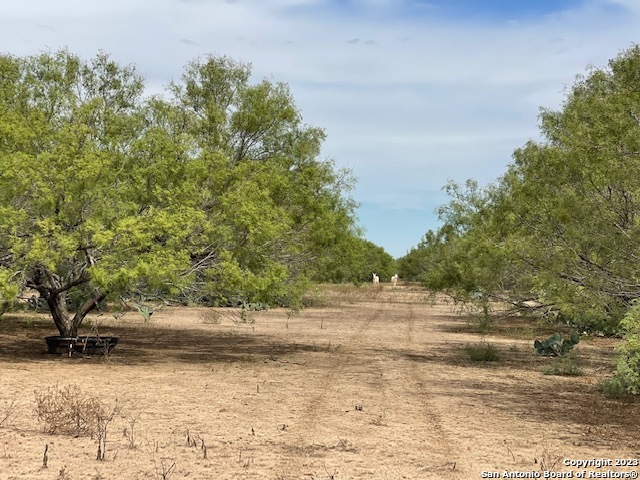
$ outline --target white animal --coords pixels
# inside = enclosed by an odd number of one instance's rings
[[[379,276],[374,273],[373,273],[372,278],[374,286],[379,284]]]
[[[393,287],[395,288],[397,286],[398,278],[398,274],[396,274],[391,277],[392,288]]]

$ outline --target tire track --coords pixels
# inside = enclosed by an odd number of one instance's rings
[[[350,333],[339,349],[328,353],[327,357],[321,359],[319,367],[323,373],[316,377],[313,387],[308,389],[308,392],[314,392],[312,397],[306,400],[298,416],[299,422],[294,426],[298,434],[297,445],[292,452],[282,456],[276,470],[278,472],[285,472],[293,478],[300,478],[300,474],[309,469],[308,462],[308,456],[321,453],[314,450],[314,446],[309,446],[309,441],[322,434],[326,424],[331,422],[331,417],[346,413],[330,406],[331,401],[335,399],[337,395],[336,387],[341,376],[345,376],[351,364],[349,360],[360,348],[367,333],[380,319],[389,308],[385,305],[380,303],[372,314],[367,316],[356,325],[355,331]],[[319,445],[315,448],[332,449],[333,445]],[[338,435],[333,432],[332,436],[335,442],[341,441]],[[284,448],[291,448],[291,445],[284,444]],[[284,478],[291,478],[286,475],[280,475]],[[344,402],[344,396],[339,399]],[[348,309],[346,315],[351,314]],[[366,309],[367,314],[371,311]]]
[[[402,370],[407,380],[407,385],[414,389],[412,401],[417,401],[420,406],[420,412],[425,428],[425,447],[430,450],[423,453],[428,463],[423,466],[424,473],[436,474],[436,478],[444,477],[452,479],[462,479],[466,478],[459,462],[460,449],[444,425],[445,420],[442,414],[434,403],[434,397],[429,385],[429,378],[424,379],[424,372],[432,371],[438,365],[431,365],[429,369],[421,368],[419,363],[410,357],[405,360],[408,365]],[[414,305],[410,303],[404,341],[404,348],[408,355],[415,351],[414,333],[416,316]]]
[[[316,420],[315,421],[316,426],[322,415],[322,410],[321,406],[326,402],[326,398],[331,389],[331,385],[335,384],[335,380],[343,370],[346,363],[346,359],[351,355],[351,351],[357,350],[357,348],[360,344],[363,336],[380,318],[383,312],[381,308],[376,310],[373,316],[365,318],[365,320],[358,325],[356,331],[350,334],[340,351],[336,353],[329,358],[329,365],[325,368],[328,370],[321,378],[318,383],[318,387],[322,393],[314,397],[309,405],[305,414],[305,418]]]

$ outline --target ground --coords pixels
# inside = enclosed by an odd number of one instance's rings
[[[532,339],[555,330],[524,319],[504,319],[485,329],[442,300],[430,305],[426,292],[412,286],[327,289],[313,299],[317,306],[294,315],[282,308],[242,316],[232,309],[162,307],[147,321],[132,311],[117,320],[110,312],[92,316],[85,328],[120,337],[118,345],[107,358],[45,354],[44,336],[55,334],[52,321],[30,311],[0,316],[0,479],[297,479],[475,479],[510,473],[598,471],[632,472],[640,469],[619,466],[578,468],[562,465],[568,460],[640,458],[638,431],[639,401],[607,398],[598,391],[598,383],[613,371],[615,339],[584,338],[574,352],[584,374],[572,377],[544,375],[541,370],[556,360],[534,356]],[[121,410],[109,425],[105,461],[96,461],[97,439],[46,433],[36,414],[36,394],[73,385],[111,409],[117,400]],[[494,346],[500,357],[495,362],[471,361],[468,347]]]

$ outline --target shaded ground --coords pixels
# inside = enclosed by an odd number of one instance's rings
[[[482,478],[482,472],[565,470],[561,459],[640,458],[638,433],[639,402],[606,399],[597,390],[597,382],[612,372],[614,340],[589,338],[575,349],[585,375],[574,377],[544,376],[540,370],[552,360],[533,356],[532,343],[537,327],[523,322],[502,322],[488,334],[481,333],[444,303],[431,306],[424,301],[426,293],[405,287],[376,289],[366,287],[321,298],[327,306],[290,316],[285,309],[254,313],[243,319],[227,310],[196,308],[163,308],[146,324],[139,315],[129,313],[117,321],[108,314],[92,318],[102,335],[117,335],[121,342],[107,359],[46,355],[43,337],[55,333],[51,322],[30,313],[0,317],[0,479],[241,479],[465,479]],[[106,462],[96,461],[96,439],[45,434],[35,415],[35,392],[72,383],[111,406],[117,397],[124,408],[109,427]],[[496,346],[501,358],[496,362],[471,362],[464,347],[483,341]],[[47,468],[42,467],[47,445]],[[613,466],[614,471],[630,470]]]

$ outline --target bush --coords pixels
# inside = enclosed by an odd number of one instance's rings
[[[103,407],[101,403],[97,398],[84,394],[76,385],[69,385],[62,387],[55,386],[35,393],[37,418],[43,425],[44,432],[52,434],[57,433],[75,436],[94,436],[97,427],[95,419],[98,411]]]
[[[640,393],[640,305],[634,305],[627,313],[620,324],[624,332],[624,343],[617,350],[618,357],[614,379],[610,381],[609,389],[619,390],[636,395]]]
[[[45,390],[35,392],[36,402],[36,412],[38,421],[43,423],[44,431],[52,434],[57,433],[75,436],[88,436],[92,438],[97,438],[98,447],[97,460],[103,461],[105,457],[108,428],[113,419],[121,410],[121,406],[117,398],[113,407],[108,407],[99,398],[85,393],[76,385],[68,385],[60,388],[56,385]]]
[[[466,345],[465,350],[471,360],[475,362],[492,362],[500,360],[500,353],[498,349],[495,345],[489,343],[484,342],[474,345]]]
[[[626,389],[619,379],[614,376],[613,378],[606,379],[600,382],[598,386],[599,390],[605,395],[609,397],[615,398],[619,398],[624,396],[628,394]]]
[[[584,370],[578,364],[576,356],[571,353],[557,358],[549,365],[543,368],[542,372],[546,375],[571,376],[579,376],[584,374]]]

